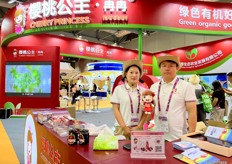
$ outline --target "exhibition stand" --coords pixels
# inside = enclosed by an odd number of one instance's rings
[[[154,75],[159,76],[158,68],[155,57],[166,54],[179,55],[183,66],[179,71],[180,74],[204,73],[220,66],[232,57],[231,49],[227,48],[231,46],[232,39],[227,39],[210,43],[162,52],[154,54],[150,53],[142,52],[142,30],[163,30],[175,32],[182,32],[200,34],[231,35],[231,22],[226,15],[222,15],[222,20],[215,17],[207,17],[207,14],[203,14],[199,12],[199,15],[189,14],[185,14],[191,11],[201,11],[203,8],[209,12],[214,11],[221,11],[221,13],[226,13],[232,9],[231,5],[220,3],[211,3],[207,2],[167,0],[161,1],[152,1],[148,0],[138,1],[131,1],[115,0],[115,2],[124,4],[117,12],[115,5],[111,8],[104,3],[113,1],[98,1],[94,0],[83,2],[81,8],[74,8],[77,6],[74,2],[58,1],[57,6],[53,6],[57,13],[56,15],[52,13],[43,14],[42,9],[26,10],[22,16],[25,21],[23,25],[14,23],[15,18],[15,14],[18,9],[31,8],[38,6],[46,6],[47,1],[41,0],[30,0],[14,8],[10,9],[3,19],[1,29],[0,70],[0,91],[0,107],[8,100],[16,104],[21,101],[22,107],[29,108],[53,108],[59,105],[59,70],[60,55],[99,60],[125,61],[137,58],[144,63],[143,72],[149,75]],[[119,151],[93,151],[93,143],[94,137],[90,137],[90,141],[88,145],[80,145],[70,146],[67,142],[67,137],[62,137],[51,129],[37,122],[37,114],[43,110],[33,110],[28,113],[25,126],[25,136],[24,145],[25,163],[68,163],[72,160],[72,163],[151,163],[155,160],[130,159],[130,152],[123,149],[122,146],[131,141],[119,141]],[[103,45],[55,36],[43,33],[58,31],[80,30],[84,29],[129,29],[138,31],[138,51],[129,50]],[[38,91],[33,93],[28,89],[16,93],[7,82],[7,77],[10,77],[11,69],[16,65],[26,69],[28,65],[34,68],[40,67],[38,72],[43,76],[45,71],[48,75],[43,77],[45,82],[48,78],[47,84],[48,90],[42,90],[44,87],[32,91]],[[172,148],[171,142],[165,142],[165,148],[166,160],[159,160],[154,162],[161,163],[182,163],[172,157],[181,152]],[[57,115],[69,115],[67,110],[56,109],[52,110],[44,109],[44,111]],[[232,163],[231,159],[220,156],[214,155],[227,163]],[[92,93],[83,93],[89,103],[89,109]],[[96,92],[97,96],[103,97],[107,96],[106,92]],[[120,77],[117,77],[113,89],[119,84]],[[67,10],[61,11],[65,5]],[[31,11],[39,11],[35,14]],[[19,28],[22,30],[19,35]],[[70,6],[73,7],[71,11]]]

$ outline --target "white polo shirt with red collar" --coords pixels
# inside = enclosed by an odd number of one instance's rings
[[[169,130],[170,131],[165,133],[165,139],[170,141],[174,140],[179,139],[182,135],[187,133],[187,126],[188,128],[186,113],[187,112],[186,107],[186,102],[196,101],[195,90],[195,88],[188,82],[181,79],[178,81],[175,88],[170,102],[170,106],[168,111],[166,112],[168,102],[169,98],[177,77],[172,81],[173,82],[167,83],[162,80],[161,80],[160,101],[160,105],[161,111],[158,110],[158,94],[159,82],[154,83],[150,88],[156,95],[154,99],[156,105],[155,106],[155,127],[158,117],[156,117],[160,114],[162,115],[166,115],[168,119],[168,124]]]
[[[143,112],[140,103],[138,114],[137,112],[139,101],[143,100],[142,99],[142,93],[145,89],[146,88],[137,85],[137,88],[133,90],[132,89],[126,82],[116,87],[112,95],[111,96],[110,101],[113,105],[113,103],[119,104],[120,112],[124,121],[127,126],[131,126],[131,119],[132,115],[137,115],[138,118],[141,119],[142,113]],[[133,114],[131,111],[131,105],[129,95],[129,93],[131,98],[133,106]],[[117,121],[115,118],[115,126],[120,126]],[[139,91],[140,97],[138,94]]]

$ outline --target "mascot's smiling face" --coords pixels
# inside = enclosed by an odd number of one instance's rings
[[[143,97],[143,101],[146,102],[152,102],[153,100],[153,96],[151,95],[144,95]]]

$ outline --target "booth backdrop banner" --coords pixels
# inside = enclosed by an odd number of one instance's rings
[[[134,50],[124,49],[123,48],[104,45],[94,43],[90,42],[80,41],[79,40],[62,37],[46,34],[39,34],[37,35],[33,35],[19,38],[13,41],[8,45],[11,46],[22,46],[26,44],[27,45],[36,45],[43,46],[44,44],[44,40],[46,40],[46,46],[52,46],[63,45],[61,46],[60,47],[60,52],[65,56],[70,56],[82,58],[101,59],[115,61],[123,61],[133,59],[138,59],[138,51]],[[143,52],[142,59],[143,63],[145,64],[152,65],[152,59],[153,53]]]
[[[154,54],[156,57],[161,56],[168,54],[172,55],[176,55],[180,56],[180,60],[182,65],[181,69],[179,70],[179,74],[190,74],[194,73],[195,74],[199,74],[207,72],[216,68],[220,66],[230,59],[232,56],[232,50],[229,48],[232,43],[232,39],[230,37],[229,39],[225,39],[218,41],[211,42],[207,43],[199,44],[192,46],[185,47],[167,51],[160,52]],[[158,69],[158,67],[157,66],[152,69]],[[156,75],[158,73],[153,70]],[[228,68],[230,67],[229,65]]]
[[[174,0],[151,1],[151,0],[136,1],[132,2],[125,0],[108,0],[100,1],[94,0],[78,1],[71,0],[67,1],[59,0],[48,1],[40,0],[31,0],[10,10],[5,16],[2,23],[1,35],[3,40],[2,44],[6,45],[15,38],[25,35],[55,31],[60,31],[87,28],[127,28],[136,29],[141,28],[146,29],[163,30],[183,32],[209,34],[229,34],[232,30],[231,16],[232,6],[227,3],[214,3],[198,1]],[[14,22],[19,15],[20,12],[24,20]]]

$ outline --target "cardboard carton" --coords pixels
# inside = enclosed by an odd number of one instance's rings
[[[204,132],[198,132],[200,131],[196,132],[195,132],[184,135],[181,138],[181,140],[186,141],[192,142],[192,143],[197,145],[200,148],[204,150],[218,154],[223,156],[230,157],[232,156],[232,147],[230,148],[223,146],[222,146],[206,141],[206,137],[204,137]]]
[[[212,120],[208,120],[208,126],[212,126],[225,128],[226,124],[224,122],[220,122]]]

